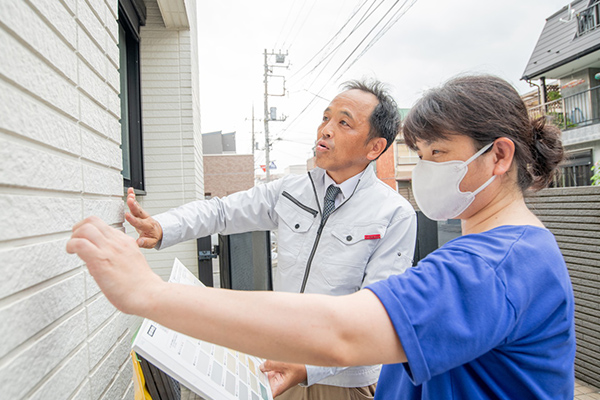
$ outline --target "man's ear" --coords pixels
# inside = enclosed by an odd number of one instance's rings
[[[508,138],[502,137],[497,139],[494,143],[493,149],[494,155],[494,164],[495,164],[493,172],[494,175],[502,175],[506,173],[510,168],[512,164],[514,158],[515,148],[514,142]]]
[[[367,158],[371,161],[377,159],[380,155],[386,148],[387,144],[387,140],[385,138],[379,137],[371,140],[368,145],[370,148],[369,152],[367,154]]]

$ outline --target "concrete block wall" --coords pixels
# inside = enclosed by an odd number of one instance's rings
[[[89,215],[97,215],[118,228],[123,222],[123,189],[121,173],[118,27],[117,22],[117,0],[2,0],[0,4],[0,322],[0,399],[133,399],[129,353],[133,319],[116,311],[104,297],[80,260],[66,253],[65,248],[73,224]]]
[[[199,120],[198,64],[196,38],[191,36],[191,30],[170,30],[166,29],[156,0],[146,0],[147,24],[140,29],[140,57],[141,73],[143,146],[146,196],[138,196],[138,200],[144,209],[152,215],[160,213],[188,202],[203,198],[202,155]],[[153,269],[166,280],[169,276],[174,258],[178,258],[197,276],[198,266],[195,241],[189,241],[160,251],[144,250],[145,255]],[[186,8],[191,27],[195,27],[195,3],[186,1]],[[132,227],[128,226],[127,231],[137,237]]]

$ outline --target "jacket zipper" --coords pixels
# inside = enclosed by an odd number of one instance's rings
[[[320,240],[321,234],[326,222],[331,214],[336,211],[344,205],[354,194],[360,182],[360,179],[356,185],[351,195],[341,204],[332,211],[330,215],[326,218],[321,220],[313,246],[306,266],[300,293],[304,293],[309,275],[313,259]],[[313,191],[317,200],[317,204],[320,208],[318,197],[312,176],[311,176],[310,172],[308,173],[313,189]]]
[[[318,211],[315,210],[301,203],[286,191],[282,191],[282,195],[290,200],[299,207],[306,211],[310,213],[315,217],[318,215]]]

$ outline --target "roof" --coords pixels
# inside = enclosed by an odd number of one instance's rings
[[[578,14],[598,0],[576,0],[571,3],[571,10],[566,6],[548,18],[521,79],[525,80],[536,79],[544,76],[551,79],[557,79],[574,70],[573,68],[559,68],[575,61],[582,61],[581,66],[572,66],[577,70],[590,67],[593,62],[598,62],[599,57],[594,57],[590,55],[600,49],[600,28],[590,31],[578,37],[577,32]]]

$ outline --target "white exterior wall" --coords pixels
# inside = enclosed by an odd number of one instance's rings
[[[199,103],[197,93],[198,84],[197,51],[196,38],[193,44],[190,30],[170,30],[166,29],[156,0],[146,0],[147,16],[146,25],[141,28],[140,59],[142,78],[142,112],[145,182],[146,196],[138,196],[138,201],[146,211],[153,215],[194,200],[203,198],[203,190],[201,170],[202,156],[199,120]],[[154,250],[143,250],[154,270],[165,279],[169,276],[174,257],[178,258],[197,276],[197,268],[196,241],[189,241],[158,252]],[[189,22],[195,30],[195,5],[191,2],[192,7],[186,3]],[[137,236],[132,228],[127,228],[132,235]],[[193,74],[195,83],[192,91]]]
[[[90,215],[97,215],[115,227],[121,227],[124,221],[119,91],[118,0],[1,0],[0,5],[0,336],[0,399],[133,399],[132,371],[129,353],[133,329],[140,320],[117,312],[104,297],[78,257],[66,254],[65,247],[74,223]],[[188,31],[166,31],[154,0],[147,1],[148,23],[142,30],[142,111],[147,195],[139,200],[149,212],[156,213],[203,196],[202,162],[199,119],[197,51]],[[175,255],[196,272],[195,243],[191,242],[167,252],[147,251],[151,264],[165,277]],[[191,2],[190,22],[195,30],[195,5]]]
[[[200,82],[198,41],[199,40],[197,18],[198,18],[196,0],[186,0],[186,7],[190,22],[191,46],[191,58],[192,62],[191,66],[192,90],[192,113],[194,149],[195,181],[195,193],[196,199],[204,199],[204,170],[201,125],[200,98]]]
[[[123,218],[120,136],[119,65],[117,10],[117,0],[1,0],[0,5],[0,322],[0,397],[4,399],[110,399],[133,398],[129,354],[132,319],[116,311],[104,297],[80,260],[66,253],[65,248],[73,224],[89,215],[98,215],[114,226],[121,226]]]

